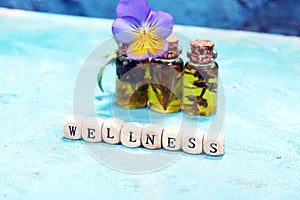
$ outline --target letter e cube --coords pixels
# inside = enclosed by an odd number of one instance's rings
[[[103,119],[96,117],[89,117],[84,120],[82,126],[82,138],[84,141],[91,142],[101,142],[102,140],[102,128],[104,121]]]
[[[163,148],[167,149],[168,150],[180,150],[181,148],[181,143],[182,135],[181,137],[182,132],[181,127],[177,126],[166,126],[164,129],[162,136],[162,144]]]

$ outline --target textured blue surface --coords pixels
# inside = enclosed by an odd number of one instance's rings
[[[63,139],[61,130],[63,119],[73,111],[73,95],[76,79],[82,65],[91,52],[110,37],[111,20],[61,16],[0,9],[0,108],[1,112],[0,119],[1,134],[0,145],[0,199],[64,199],[68,197],[74,199],[93,199],[128,198],[151,199],[203,199],[207,198],[232,199],[298,199],[300,194],[300,89],[300,66],[299,62],[300,48],[300,38],[201,28],[176,26],[175,30],[191,38],[208,38],[215,41],[219,54],[218,62],[226,96],[226,118],[223,131],[226,138],[226,155],[216,160],[205,156],[191,156],[184,154],[172,164],[167,167],[152,173],[134,175],[114,170],[97,161],[80,141],[70,141]],[[96,90],[96,114],[109,117],[110,107],[103,107],[107,112],[98,110],[103,97]],[[106,85],[114,82],[112,72],[108,70],[105,75]],[[116,149],[123,147],[102,144],[96,145]],[[207,125],[210,119],[205,119],[202,124]],[[141,149],[133,151],[147,151]]]

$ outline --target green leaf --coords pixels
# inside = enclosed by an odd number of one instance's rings
[[[104,56],[105,60],[103,64],[101,66],[97,75],[97,79],[98,85],[101,91],[104,92],[104,90],[102,86],[102,82],[103,74],[107,66],[108,66],[112,63],[116,61],[115,60],[117,56],[117,50],[115,50],[115,51],[108,55]]]

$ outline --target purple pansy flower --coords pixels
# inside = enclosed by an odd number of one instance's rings
[[[153,58],[161,56],[168,50],[168,44],[165,39],[171,34],[173,28],[174,22],[173,17],[169,14],[161,11],[155,12],[151,11],[151,8],[147,1],[148,0],[120,0],[116,10],[118,18],[113,22],[112,29],[115,38],[120,42],[125,44],[129,44],[127,52],[127,56],[132,59],[139,60],[145,59],[151,57]]]

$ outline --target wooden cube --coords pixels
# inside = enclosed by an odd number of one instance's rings
[[[143,125],[139,123],[135,122],[128,122],[123,125],[121,131],[121,142],[124,146],[133,148],[135,147],[139,147],[141,144],[141,137]]]
[[[173,126],[166,126],[163,131],[162,138],[162,144],[163,148],[167,149],[168,150],[179,150],[181,149],[182,129],[180,126],[175,126],[175,125]]]
[[[201,154],[202,152],[202,147],[203,139],[205,132],[198,128],[187,128],[183,130],[182,135],[182,150],[187,153],[192,154]]]
[[[102,140],[102,128],[104,121],[103,119],[96,117],[89,117],[84,120],[82,126],[82,138],[84,141],[91,142],[101,142]]]
[[[225,142],[224,135],[220,133],[209,133],[205,134],[203,142],[203,150],[205,154],[213,156],[220,156],[224,154],[225,152]]]
[[[141,140],[142,144],[145,148],[152,149],[157,149],[161,148],[161,143],[163,128],[164,127],[159,124],[148,124],[144,126],[142,130],[142,136]]]
[[[64,119],[63,130],[64,137],[65,137],[72,140],[76,140],[81,139],[82,131],[82,122],[84,121],[85,117],[81,115],[69,115]]]
[[[115,118],[109,118],[104,121],[102,129],[102,139],[107,143],[112,144],[116,144],[120,143],[120,137],[121,129],[124,123],[122,120]]]

